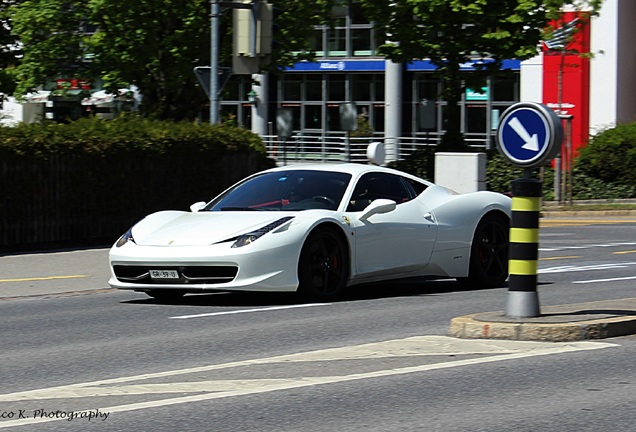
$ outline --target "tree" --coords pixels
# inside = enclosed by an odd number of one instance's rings
[[[588,8],[595,14],[600,8],[601,0],[580,1],[548,0],[537,1],[526,0],[360,0],[366,12],[375,23],[378,30],[384,33],[385,43],[379,47],[379,52],[395,62],[402,62],[414,59],[429,59],[437,68],[437,73],[443,83],[443,96],[447,103],[446,121],[445,125],[446,131],[441,144],[443,148],[463,148],[463,138],[460,127],[461,116],[459,103],[465,87],[482,88],[487,76],[500,70],[503,60],[510,59],[525,60],[538,54],[538,45],[550,20],[557,18],[563,7],[567,5],[577,8]],[[476,60],[485,60],[474,63],[476,71],[470,74],[461,73],[461,65]]]
[[[116,0],[26,0],[11,10],[16,34],[24,44],[24,58],[18,70],[18,93],[26,93],[57,77],[72,74],[101,81],[106,89],[113,91],[131,85],[136,86],[142,94],[142,111],[157,118],[183,119],[196,117],[201,105],[206,103],[205,95],[197,86],[193,70],[195,66],[210,65],[210,0],[136,0],[128,3]],[[299,2],[292,0],[273,0],[273,4],[279,11],[274,36],[275,41],[271,64],[263,67],[270,70],[278,70],[298,60],[312,57],[307,36],[307,28],[327,21],[333,0],[320,0],[312,2]],[[231,65],[231,9],[224,9],[222,13],[222,37],[221,62],[227,65]]]
[[[14,68],[19,62],[19,58],[21,54],[18,41],[12,32],[12,21],[9,12],[10,8],[20,0],[4,0],[0,5],[0,92],[7,94],[13,93],[15,86],[13,76]]]
[[[23,48],[23,55],[21,63],[16,69],[17,88],[16,93],[20,95],[39,88],[48,79],[58,78],[68,70],[73,69],[74,74],[79,69],[85,69],[85,62],[81,62],[81,35],[80,30],[82,11],[76,7],[63,8],[60,1],[52,0],[45,0],[35,1],[25,0],[9,8],[8,14],[13,24],[13,32],[18,38]]]

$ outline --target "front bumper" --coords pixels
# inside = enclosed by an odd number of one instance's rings
[[[295,291],[298,286],[297,268],[300,246],[286,244],[265,248],[265,244],[260,246],[256,243],[239,248],[231,248],[229,243],[206,246],[140,246],[133,243],[111,248],[109,255],[111,274],[109,285],[114,288],[126,290],[145,291],[168,289],[186,292],[241,291],[275,291],[284,292]],[[171,276],[178,275],[178,278],[152,278],[149,270],[160,270]]]

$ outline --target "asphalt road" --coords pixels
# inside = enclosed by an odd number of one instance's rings
[[[447,338],[449,322],[455,316],[503,309],[506,301],[506,289],[461,291],[455,281],[396,282],[356,288],[341,301],[330,304],[302,304],[292,295],[219,294],[187,296],[179,304],[163,304],[141,294],[108,290],[106,249],[0,256],[0,429],[27,431],[424,431],[568,431],[633,431],[633,406],[636,401],[635,336],[585,342],[561,343],[467,340]],[[636,219],[544,220],[541,232],[540,297],[542,306],[636,297]]]

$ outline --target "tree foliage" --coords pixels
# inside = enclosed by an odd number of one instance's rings
[[[82,39],[80,31],[81,17],[86,15],[82,10],[82,4],[78,2],[77,6],[62,7],[58,0],[25,0],[12,7],[9,11],[13,24],[13,33],[17,35],[23,47],[23,57],[21,63],[16,70],[16,77],[18,84],[16,92],[22,94],[37,89],[48,79],[58,78],[63,76],[66,71],[81,74],[87,65],[82,60],[82,54],[80,50]]]
[[[15,86],[13,78],[13,72],[16,65],[18,64],[21,53],[19,46],[18,40],[12,32],[12,20],[9,12],[11,7],[16,4],[19,0],[5,0],[0,3],[0,91],[8,95],[14,91]]]
[[[143,97],[142,111],[159,118],[192,118],[205,101],[205,94],[197,87],[193,67],[210,65],[210,0],[137,0],[130,2],[114,0],[25,0],[11,9],[15,33],[24,44],[24,58],[18,69],[18,93],[24,94],[58,77],[77,77],[102,81],[104,88],[111,90],[131,85],[136,86]],[[328,17],[333,0],[320,0],[312,2],[299,2],[291,0],[272,0],[277,12],[271,65],[265,68],[272,70],[293,64],[297,60],[311,57],[307,29],[325,21]],[[231,9],[222,9],[220,34],[222,43],[221,60],[224,65],[231,65],[232,13]],[[93,28],[95,33],[86,33]]]
[[[538,54],[537,47],[550,20],[557,18],[563,7],[568,5],[577,8],[588,8],[593,14],[599,10],[602,0],[583,1],[543,0],[409,0],[402,1],[384,0],[360,0],[367,13],[376,24],[376,28],[385,34],[379,38],[387,41],[379,47],[380,52],[393,61],[402,62],[414,59],[429,59],[437,68],[437,72],[443,82],[443,96],[448,103],[446,133],[442,145],[452,147],[461,146],[459,101],[466,87],[481,88],[485,82],[486,76],[500,70],[503,61],[507,59],[525,60]],[[466,74],[461,72],[461,65],[473,61],[476,73]]]

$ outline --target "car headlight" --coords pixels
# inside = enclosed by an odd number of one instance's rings
[[[133,242],[134,244],[134,239],[132,235],[132,228],[131,228],[119,238],[116,243],[116,247],[121,247],[124,245],[129,242]]]
[[[234,248],[242,247],[248,245],[252,243],[265,234],[279,227],[293,218],[294,217],[283,217],[257,230],[238,236],[234,242],[231,247]]]
[[[236,248],[244,246],[250,244],[261,236],[256,233],[251,233],[239,236],[232,246],[230,247],[235,248]]]

